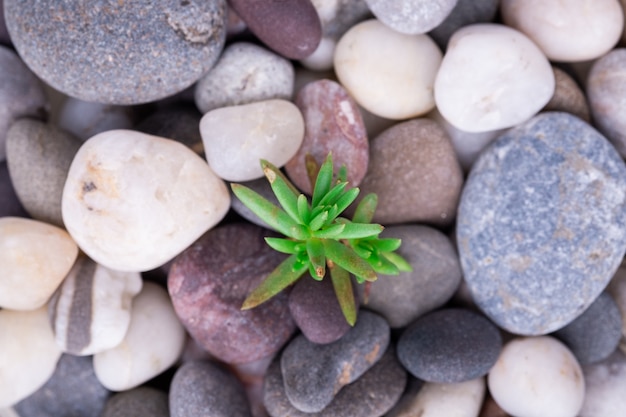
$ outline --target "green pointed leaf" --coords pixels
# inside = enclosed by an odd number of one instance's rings
[[[372,221],[378,202],[378,198],[376,194],[370,193],[365,196],[359,203],[357,207],[353,218],[353,222],[358,223],[369,223]]]
[[[399,275],[399,270],[396,265],[391,262],[383,256],[377,256],[370,257],[369,261],[371,260],[370,264],[377,273],[387,275]]]
[[[328,218],[328,213],[327,211],[323,211],[309,222],[309,226],[312,231],[316,231],[320,229],[326,222]]]
[[[300,217],[298,210],[297,200],[300,194],[295,189],[295,188],[278,169],[266,160],[262,160],[261,164],[264,173],[269,182],[272,189],[282,207],[289,216],[297,223],[303,223],[303,221]]]
[[[413,269],[410,263],[404,259],[401,255],[391,252],[385,252],[381,254],[388,260],[394,264],[400,271],[405,272],[411,272]]]
[[[356,323],[357,311],[349,272],[337,265],[333,265],[333,267],[329,267],[331,278],[335,292],[343,314],[347,322],[352,326]]]
[[[297,207],[300,218],[304,224],[308,224],[311,218],[311,210],[308,204],[308,200],[304,194],[300,194],[297,200]]]
[[[352,248],[357,254],[357,255],[363,259],[367,259],[372,256],[373,251],[371,247],[363,246],[360,242],[355,244],[351,243],[354,241],[350,241],[350,244]]]
[[[346,223],[344,229],[338,238],[343,239],[362,239],[366,238],[375,237],[381,233],[384,228],[378,224]]]
[[[314,157],[308,152],[305,156],[305,164],[306,170],[310,185],[312,191],[315,187],[315,183],[320,169],[319,165]]]
[[[312,205],[317,206],[321,200],[330,190],[332,185],[333,171],[332,155],[329,153],[325,161],[320,168],[317,177],[315,185],[313,192]]]
[[[341,182],[332,187],[328,193],[323,197],[317,205],[321,207],[327,206],[335,204],[338,199],[342,196],[346,187],[349,184],[345,182]]]
[[[357,198],[360,191],[359,188],[352,188],[344,193],[338,200],[336,204],[338,208],[338,213],[341,213],[353,203]]]
[[[299,189],[283,174],[281,170],[267,160],[261,159],[261,166],[265,175],[267,179],[271,182],[270,178],[267,178],[266,168],[268,168],[289,187],[292,192],[297,198],[301,193]]]
[[[305,249],[305,245],[299,241],[289,239],[269,237],[266,237],[265,240],[268,245],[273,249],[279,252],[289,254],[296,254],[303,251]]]
[[[323,239],[336,239],[342,233],[345,228],[345,224],[333,224],[323,229],[312,232],[312,236]]]
[[[309,259],[314,272],[312,275],[315,279],[321,280],[325,276],[326,270],[326,259],[323,245],[320,239],[316,238],[310,238],[306,243],[306,248]]]
[[[337,206],[333,205],[328,209],[327,214],[328,212],[328,217],[325,222],[324,226],[328,227],[335,220],[337,216],[340,212]]]
[[[401,240],[394,238],[381,238],[377,239],[373,239],[368,241],[372,246],[376,247],[379,251],[384,252],[392,252],[398,249],[401,245]]]
[[[329,239],[323,239],[324,250],[327,258],[354,275],[368,281],[374,281],[377,277],[375,272],[371,266],[354,252],[351,248],[335,240]]]
[[[347,182],[347,166],[344,164],[343,163],[338,172],[337,178],[337,182]]]

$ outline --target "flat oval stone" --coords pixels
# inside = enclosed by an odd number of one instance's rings
[[[249,181],[263,176],[260,160],[265,159],[280,168],[293,157],[302,143],[304,135],[304,122],[301,113],[295,105],[285,100],[273,99],[244,105],[219,108],[206,113],[201,120],[200,129],[203,140],[207,161],[216,174],[227,181]]]
[[[145,386],[136,388],[118,393],[114,395],[108,400],[100,417],[170,417],[168,398],[168,394],[157,389]]]
[[[618,350],[606,359],[595,364],[583,367],[583,371],[585,382],[585,396],[583,404],[578,416],[583,417],[618,417],[623,410],[626,409],[626,398],[623,393],[626,392],[626,354]]]
[[[226,2],[222,0],[201,1],[192,0],[184,2],[170,0],[157,3],[129,2],[102,3],[97,0],[86,1],[78,7],[53,0],[41,2],[36,0],[25,2],[6,0],[4,4],[8,28],[15,47],[28,66],[45,82],[67,95],[89,101],[111,104],[135,104],[154,101],[181,91],[192,84],[214,65],[224,45],[226,33]]]
[[[555,90],[553,96],[543,109],[543,111],[557,111],[568,112],[580,118],[590,124],[590,110],[584,93],[573,78],[564,71],[556,67],[552,67],[555,78]]]
[[[382,22],[394,30],[401,33],[412,34],[420,34],[428,32],[438,26],[451,12],[457,3],[457,0],[439,0],[435,1],[429,0],[365,0],[373,14]]]
[[[122,342],[130,324],[132,299],[143,288],[140,274],[136,272],[123,272],[112,270],[98,264],[81,254],[49,302],[49,315],[56,342],[63,351],[75,355],[89,355],[113,348]]]
[[[219,179],[202,159],[187,147],[175,141],[128,130],[113,130],[93,136],[80,148],[71,165],[63,194],[62,209],[64,221],[68,231],[84,252],[96,262],[112,269],[127,271],[146,271],[157,267],[170,260],[223,218],[230,206],[230,195],[223,181]]]
[[[8,165],[6,161],[0,161],[0,217],[29,217],[28,213],[25,210],[18,198],[12,183],[8,169]]]
[[[78,248],[70,236],[63,229],[39,221],[14,217],[2,217],[0,221],[0,307],[15,310],[34,310],[43,306],[61,283],[66,275],[70,270],[78,254]]]
[[[358,106],[343,87],[334,81],[325,79],[309,83],[299,91],[295,103],[302,113],[304,119],[305,131],[303,142],[294,156],[285,164],[285,171],[293,183],[307,194],[312,195],[312,188],[306,169],[305,158],[308,153],[321,165],[330,151],[333,155],[333,163],[336,171],[344,164],[347,169],[347,179],[352,187],[357,187],[365,176],[369,159],[369,147],[367,134]]]
[[[604,137],[580,119],[567,113],[544,113],[500,136],[480,157],[467,180],[461,199],[457,224],[457,240],[464,277],[477,305],[499,326],[514,334],[533,335],[546,334],[565,326],[584,311],[606,286],[619,266],[626,250],[626,194],[626,166],[615,150]]]
[[[82,141],[86,140],[97,134],[110,130],[123,129],[132,129],[136,115],[135,107],[85,101],[72,97],[64,97],[61,107],[58,114],[58,125],[61,129],[70,133]]]
[[[270,248],[262,238],[270,234],[260,227],[242,223],[230,223],[211,230],[175,259],[168,275],[168,289],[178,316],[190,334],[202,347],[221,360],[228,363],[242,363],[251,362],[275,354],[291,337],[295,330],[295,324],[290,315],[287,302],[287,293],[283,292],[257,307],[245,311],[240,309],[248,294],[261,283],[274,268],[283,260],[285,256]]]
[[[479,1],[471,0],[458,0],[452,10],[442,22],[428,33],[444,52],[449,40],[455,32],[465,26],[480,23],[488,23],[493,21],[499,9],[500,0],[483,0]]]
[[[274,99],[290,100],[293,94],[294,76],[293,64],[288,60],[260,46],[246,42],[237,42],[226,47],[215,66],[196,83],[195,92],[195,102],[198,108],[203,114],[218,108]]]

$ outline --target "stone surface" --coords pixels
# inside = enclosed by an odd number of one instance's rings
[[[48,322],[46,308],[42,307],[36,310],[28,311],[0,310],[0,332],[3,336],[0,340],[0,384],[3,388],[0,392],[0,409],[12,406],[37,391],[52,375],[61,353],[55,342]]]
[[[12,217],[2,217],[0,221],[0,307],[16,310],[34,310],[43,306],[54,292],[71,268],[78,254],[78,248],[72,239],[63,229],[35,220]]]
[[[248,224],[230,223],[211,230],[175,259],[168,277],[168,289],[178,316],[191,335],[202,347],[221,360],[228,363],[242,363],[254,361],[274,354],[289,340],[295,330],[295,324],[289,313],[287,302],[287,293],[282,293],[253,309],[242,311],[241,307],[248,294],[283,260],[285,256],[268,247],[263,238],[269,234],[262,228]]]
[[[145,282],[141,291],[133,300],[130,324],[122,342],[116,347],[94,355],[93,360],[96,376],[104,386],[113,391],[122,391],[134,388],[158,375],[174,364],[179,358],[183,349],[185,338],[185,330],[178,320],[166,291],[155,283]]]
[[[435,121],[422,118],[396,124],[382,133],[370,143],[370,157],[368,171],[360,187],[362,196],[372,192],[378,194],[378,207],[373,221],[386,225],[412,222],[427,223],[439,226],[451,225],[454,221],[459,197],[463,184],[463,175],[452,145],[444,130]]]
[[[6,161],[0,161],[0,217],[28,217],[28,214],[19,200],[16,193],[11,180],[8,168],[8,165]]]
[[[585,382],[585,398],[581,409],[578,415],[580,417],[620,417],[626,408],[626,398],[623,393],[626,392],[626,355],[622,352],[616,351],[608,358],[601,362],[583,367],[583,371]]]
[[[261,219],[238,199],[231,190],[231,208],[242,217],[252,223],[270,230],[276,230]],[[258,193],[268,200],[276,205],[280,205],[276,196],[273,191],[269,182],[266,177],[263,177],[258,179],[240,183]]]
[[[121,343],[128,329],[131,318],[132,298],[138,294],[143,286],[140,273],[114,271],[96,263],[84,255],[80,255],[58,289],[52,297],[48,305],[50,320],[57,344],[65,352],[75,355],[89,355],[113,348]]]
[[[612,296],[620,312],[622,323],[622,337],[620,343],[621,350],[626,354],[626,269],[624,264],[622,264],[610,282],[607,288],[607,292]]]
[[[58,116],[58,126],[78,138],[84,141],[98,134],[109,130],[122,129],[131,129],[134,123],[135,116],[136,111],[133,107],[84,101],[73,97],[65,97]]]
[[[66,354],[61,356],[52,375],[45,384],[30,396],[16,404],[14,408],[18,412],[20,417],[49,417],[53,416],[66,417],[100,417],[110,392],[101,385],[95,375],[91,357],[78,357]]]
[[[203,114],[218,108],[246,104],[273,99],[290,100],[293,94],[294,71],[292,63],[286,59],[262,47],[246,42],[237,42],[227,46],[216,65],[196,83],[195,92],[195,102],[198,108]]]
[[[458,30],[450,40],[434,84],[436,106],[446,120],[461,130],[472,132],[480,132],[511,127],[529,119],[545,106],[553,95],[555,86],[554,76],[550,64],[539,48],[528,38],[520,32],[499,24],[474,24]]]
[[[553,66],[555,81],[555,90],[553,96],[543,109],[543,111],[557,111],[568,112],[576,116],[589,123],[590,123],[590,110],[584,93],[572,77],[562,70]]]
[[[443,56],[434,41],[426,35],[408,35],[399,33],[389,28],[379,21],[372,19],[355,25],[341,37],[336,48],[334,60],[335,71],[340,82],[359,104],[376,115],[387,118],[397,120],[412,118],[426,113],[434,107],[433,86]]]
[[[582,370],[572,353],[560,342],[550,336],[540,336],[514,339],[506,344],[497,362],[490,372],[488,378],[488,386],[490,393],[503,410],[514,416],[529,416],[576,417],[581,408],[585,394],[585,383]]]
[[[154,388],[142,386],[137,388],[118,393],[109,398],[100,417],[170,417],[168,398],[168,394]]]
[[[483,0],[479,1],[471,0],[458,0],[452,10],[444,20],[439,25],[429,32],[429,36],[433,38],[440,48],[445,51],[449,40],[455,32],[465,26],[480,23],[488,23],[493,21],[498,11],[500,0]]]
[[[79,6],[53,1],[29,1],[5,0],[5,13],[8,28],[15,47],[28,66],[41,78],[54,88],[66,94],[83,100],[111,104],[133,104],[154,101],[181,91],[192,84],[214,65],[223,47],[226,33],[226,1],[220,0],[179,2],[172,0],[156,3],[136,2],[102,3],[96,0],[86,1]]]
[[[311,195],[312,187],[306,170],[305,159],[307,154],[313,156],[319,165],[323,163],[329,152],[332,152],[335,172],[344,164],[347,169],[347,178],[351,187],[357,187],[366,173],[369,159],[369,147],[367,133],[357,104],[341,85],[333,81],[325,79],[309,83],[299,91],[295,103],[302,113],[304,119],[305,131],[303,142],[296,153],[285,165],[285,171],[293,183],[304,192]]]
[[[624,211],[626,178],[626,165],[606,139],[579,118],[566,113],[544,113],[500,136],[480,157],[467,180],[461,199],[457,224],[457,240],[464,277],[478,306],[498,325],[512,333],[528,335],[546,334],[565,326],[586,309],[606,286],[617,269],[626,250],[626,220]]]
[[[81,147],[72,163],[64,189],[62,205],[63,219],[69,232],[84,252],[97,262],[112,269],[131,271],[144,271],[153,269],[170,260],[223,218],[230,205],[230,196],[225,185],[198,155],[178,142],[129,130],[113,130],[94,136]]]
[[[170,410],[171,417],[187,417],[200,416],[223,417],[251,417],[249,405],[243,387],[233,374],[216,364],[206,361],[194,361],[186,363],[179,368],[174,376],[169,394]]]
[[[618,1],[614,0],[579,0],[569,1],[565,3],[557,0],[502,0],[500,8],[504,23],[523,32],[537,44],[551,61],[571,62],[591,60],[600,57],[609,51],[620,39],[624,26],[624,16]]]
[[[336,342],[323,345],[312,343],[302,335],[297,336],[285,348],[280,359],[282,376],[284,380],[285,393],[291,404],[297,409],[306,413],[317,413],[328,407],[332,400],[343,387],[357,380],[380,359],[387,348],[390,338],[389,326],[380,315],[366,311],[361,311],[355,326]]]
[[[20,119],[11,125],[6,137],[7,162],[13,186],[21,202],[30,215],[35,219],[58,226],[63,227],[61,205],[63,189],[71,163],[81,144],[77,138],[53,126],[37,120],[29,119]]]
[[[402,33],[411,34],[420,34],[425,33],[433,29],[443,22],[445,18],[449,15],[457,4],[457,0],[439,0],[435,1],[427,0],[365,0],[373,14],[382,22],[394,30]]]
[[[196,109],[191,106],[178,104],[178,105],[166,108],[160,109],[139,122],[134,129],[147,134],[175,140],[183,144],[199,155],[204,156],[204,150],[199,128],[199,124],[201,119],[201,115]]]

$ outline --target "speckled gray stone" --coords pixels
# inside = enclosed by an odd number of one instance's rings
[[[66,94],[83,100],[112,104],[135,104],[153,101],[177,93],[195,82],[214,65],[224,45],[226,33],[226,0],[169,0],[154,2],[145,0],[104,2],[97,0],[88,0],[78,3],[53,0],[5,0],[5,14],[10,35],[17,50],[28,66],[41,78],[56,89]]]
[[[457,221],[457,240],[464,277],[476,303],[494,322],[511,333],[526,335],[546,334],[563,327],[583,312],[604,289],[619,266],[626,249],[626,166],[616,151],[604,137],[580,119],[567,113],[543,113],[502,135],[483,152],[473,168],[462,194]]]
[[[28,213],[25,210],[18,198],[15,192],[9,173],[7,163],[6,161],[0,161],[0,217],[10,216],[13,217],[29,217]]]
[[[389,27],[399,32],[407,34],[420,34],[428,32],[440,24],[451,13],[458,0],[365,0],[375,17]]]
[[[109,398],[100,417],[170,417],[168,399],[168,394],[162,391],[149,387],[143,386],[118,393]]]
[[[444,52],[448,42],[453,33],[465,26],[477,23],[487,23],[493,21],[498,10],[500,0],[458,0],[456,5],[445,19],[439,25],[428,33]]]

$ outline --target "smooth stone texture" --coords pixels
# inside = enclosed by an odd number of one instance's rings
[[[539,48],[528,38],[520,32],[499,24],[475,24],[463,28],[457,31],[450,40],[444,57],[434,83],[434,93],[436,105],[442,116],[459,129],[470,132],[480,132],[511,127],[529,119],[545,106],[553,95],[555,87],[554,75],[550,64]]]
[[[456,5],[448,15],[439,25],[428,33],[444,52],[445,51],[449,40],[455,32],[465,26],[480,23],[488,23],[493,21],[499,9],[500,0],[457,0]]]
[[[457,240],[464,277],[478,306],[498,325],[511,333],[527,335],[546,334],[565,326],[584,311],[606,286],[619,266],[626,250],[626,214],[625,209],[626,165],[606,139],[580,119],[567,113],[544,113],[500,136],[480,157],[469,176],[462,194],[457,223]]]
[[[373,19],[357,24],[342,36],[337,45],[334,60],[335,71],[340,82],[361,106],[378,116],[396,120],[408,119],[427,113],[435,106],[433,87],[436,75],[441,63],[442,53],[432,39],[425,35],[408,35],[399,33],[387,27],[378,20]]]
[[[626,64],[626,48],[616,48],[593,63],[587,78],[586,92],[591,112],[595,125],[612,143],[624,158],[626,155],[626,101],[622,100],[626,92],[626,80],[622,75],[623,69]]]
[[[343,387],[357,380],[382,357],[389,344],[390,338],[389,326],[381,316],[367,311],[361,311],[355,326],[336,342],[322,345],[311,342],[302,335],[296,336],[283,351],[280,361],[286,396],[295,408],[306,413],[317,413],[329,406],[333,399]]]
[[[272,270],[284,259],[284,255],[272,250],[262,238],[270,234],[262,228],[245,223],[230,223],[211,230],[175,259],[168,276],[168,289],[178,316],[189,333],[202,347],[221,360],[228,363],[240,363],[251,362],[275,354],[290,338],[295,330],[295,324],[289,313],[287,293],[283,292],[255,308],[243,311],[241,307],[248,294],[261,283]]]
[[[411,264],[413,272],[402,272],[397,276],[387,276],[380,274],[378,280],[371,284],[368,299],[365,306],[383,316],[392,328],[403,328],[422,315],[443,305],[452,297],[461,282],[462,276],[458,255],[449,238],[439,231],[430,227],[418,225],[387,226],[380,236],[401,239],[402,245],[396,252],[401,255]],[[358,286],[359,292],[364,300],[364,286]]]
[[[444,130],[435,121],[422,118],[399,123],[384,131],[370,143],[370,157],[368,171],[360,187],[362,196],[372,192],[378,194],[378,205],[373,221],[385,225],[413,222],[445,226],[452,224],[456,216],[457,205],[463,184],[463,175],[453,147]]]
[[[102,3],[97,0],[89,0],[78,7],[74,4],[35,0],[29,1],[5,0],[5,10],[8,28],[15,47],[28,66],[48,84],[67,95],[88,101],[112,104],[134,104],[154,101],[181,91],[192,84],[214,65],[223,48],[226,32],[226,1],[220,0],[179,2],[171,0],[157,3],[129,2]]]
[[[507,25],[523,32],[537,44],[551,61],[572,62],[590,60],[600,57],[608,52],[620,39],[624,26],[624,16],[618,0],[569,0],[565,2],[557,0],[501,0],[500,8],[503,21]]]
[[[48,306],[51,325],[58,345],[66,353],[83,356],[101,352],[115,347],[122,342],[130,324],[132,300],[141,290],[143,284],[140,273],[114,271],[94,262],[81,254],[51,299]]]
[[[8,165],[6,161],[0,161],[0,217],[28,217],[28,215],[18,198],[12,183],[8,169]]]
[[[485,376],[497,360],[502,347],[502,340],[498,329],[486,318],[470,310],[450,308],[430,313],[417,319],[403,332],[398,342],[397,350],[398,358],[405,368],[415,377],[428,382],[445,383],[459,383]]]
[[[102,384],[110,390],[115,391],[124,391],[138,386],[161,373],[174,364],[179,358],[183,349],[185,338],[185,332],[176,315],[166,291],[155,283],[145,282],[141,291],[133,300],[130,324],[122,342],[117,347],[93,355],[93,362],[96,375]]]
[[[36,310],[26,311],[0,310],[0,332],[3,336],[0,340],[0,386],[4,388],[0,392],[0,409],[12,406],[37,391],[52,376],[61,353],[55,342],[48,321],[46,308],[42,307]]]
[[[317,47],[320,41],[322,33],[320,20],[317,13],[310,0],[292,0],[286,8],[283,0],[231,0],[229,4],[247,25],[250,31],[268,47],[288,59],[301,59],[310,55]]]
[[[552,67],[555,78],[555,90],[553,96],[543,109],[543,111],[557,111],[568,112],[580,118],[590,124],[590,110],[584,93],[572,77],[562,70],[556,67]]]
[[[331,151],[335,172],[344,164],[347,169],[347,179],[351,187],[358,187],[366,173],[369,159],[369,146],[367,134],[360,111],[355,101],[341,85],[331,80],[320,80],[309,83],[299,91],[295,103],[302,113],[304,119],[305,131],[303,142],[297,152],[285,165],[285,170],[290,179],[296,186],[307,194],[312,195],[312,188],[306,169],[305,158],[307,154],[312,155],[320,166]]]
[[[554,333],[555,337],[562,341],[570,349],[581,365],[585,365],[595,363],[605,359],[617,349],[622,336],[622,318],[619,310],[613,298],[606,292],[602,292],[596,300],[580,316],[563,328]]]
[[[134,123],[135,116],[135,111],[132,107],[84,101],[73,97],[66,97],[59,111],[58,118],[58,126],[83,141],[88,139],[95,135],[109,130],[124,129],[131,129]]]
[[[242,217],[252,223],[267,229],[276,231],[276,230],[260,218],[238,199],[231,190],[231,208]],[[258,193],[269,201],[278,206],[280,205],[276,196],[273,191],[269,182],[266,177],[263,177],[258,179],[240,183]]]
[[[78,254],[78,248],[67,232],[60,228],[35,220],[13,217],[2,217],[0,221],[0,307],[15,310],[34,310],[43,306],[58,287],[71,268]]]
[[[81,144],[79,140],[71,135],[51,125],[32,119],[21,119],[12,124],[7,134],[6,141],[7,162],[13,186],[22,204],[29,214],[35,219],[58,226],[63,227],[61,205],[63,189],[71,163]]]
[[[199,124],[202,116],[193,106],[179,104],[178,105],[158,110],[139,122],[133,129],[147,134],[174,140],[183,144],[200,156],[204,156],[204,149],[199,128]]]
[[[478,417],[512,417],[502,409],[495,401],[491,395],[487,395],[484,401]]]
[[[265,159],[280,168],[294,156],[302,143],[305,131],[302,114],[294,104],[285,100],[273,99],[244,105],[219,108],[206,113],[201,119],[200,130],[203,140],[207,161],[215,173],[225,180],[237,182],[254,180],[264,176],[259,159]]]
[[[337,394],[329,405],[320,412],[312,413],[306,413],[299,410],[291,404],[285,392],[285,386],[280,367],[280,361],[276,360],[270,367],[265,378],[264,395],[266,407],[272,417],[380,417],[390,410],[400,397],[406,384],[407,377],[406,373],[393,354],[393,349],[389,348],[381,358],[367,371],[354,382],[343,387]]]
[[[115,130],[102,133],[91,138],[81,147],[72,163],[64,189],[62,207],[65,226],[82,250],[98,263],[115,270],[142,271],[153,269],[170,260],[223,218],[230,206],[230,195],[225,185],[198,155],[178,142],[129,130]]]
[[[607,292],[612,296],[620,312],[622,323],[622,337],[620,343],[621,350],[626,354],[626,268],[623,263],[611,280],[607,288]]]
[[[279,99],[290,100],[293,94],[294,71],[292,62],[262,47],[246,42],[237,42],[226,47],[215,66],[196,83],[195,92],[195,102],[198,108],[203,114],[218,108],[246,104],[273,99]]]
[[[457,4],[457,0],[365,0],[373,14],[382,22],[389,27],[398,32],[408,34],[420,34],[425,33],[433,29],[443,22],[452,11]]]
[[[233,374],[216,364],[206,361],[194,361],[185,363],[177,371],[172,381],[169,396],[171,417],[199,417],[203,416],[220,417],[252,417],[243,386]]]
[[[149,387],[144,386],[118,393],[109,398],[100,417],[170,417],[168,398],[168,394],[162,391]]]
[[[498,360],[488,375],[488,388],[495,401],[509,414],[522,417],[576,417],[581,408],[585,394],[585,383],[582,370],[572,353],[560,342],[550,336],[538,336],[540,337],[517,338],[506,344]]]
[[[91,357],[78,357],[66,354],[61,356],[52,375],[45,384],[34,393],[14,406],[20,417],[99,417],[110,394],[108,390],[100,384],[94,373]]]
[[[322,37],[318,46],[312,54],[305,58],[298,61],[306,68],[315,71],[328,71],[333,69],[334,62],[334,58],[337,42],[336,40],[328,37]]]
[[[601,362],[583,367],[585,383],[585,397],[581,411],[579,412],[578,417],[621,417],[626,409],[626,397],[624,394],[626,391],[626,355],[622,352],[616,351],[608,358]]]

